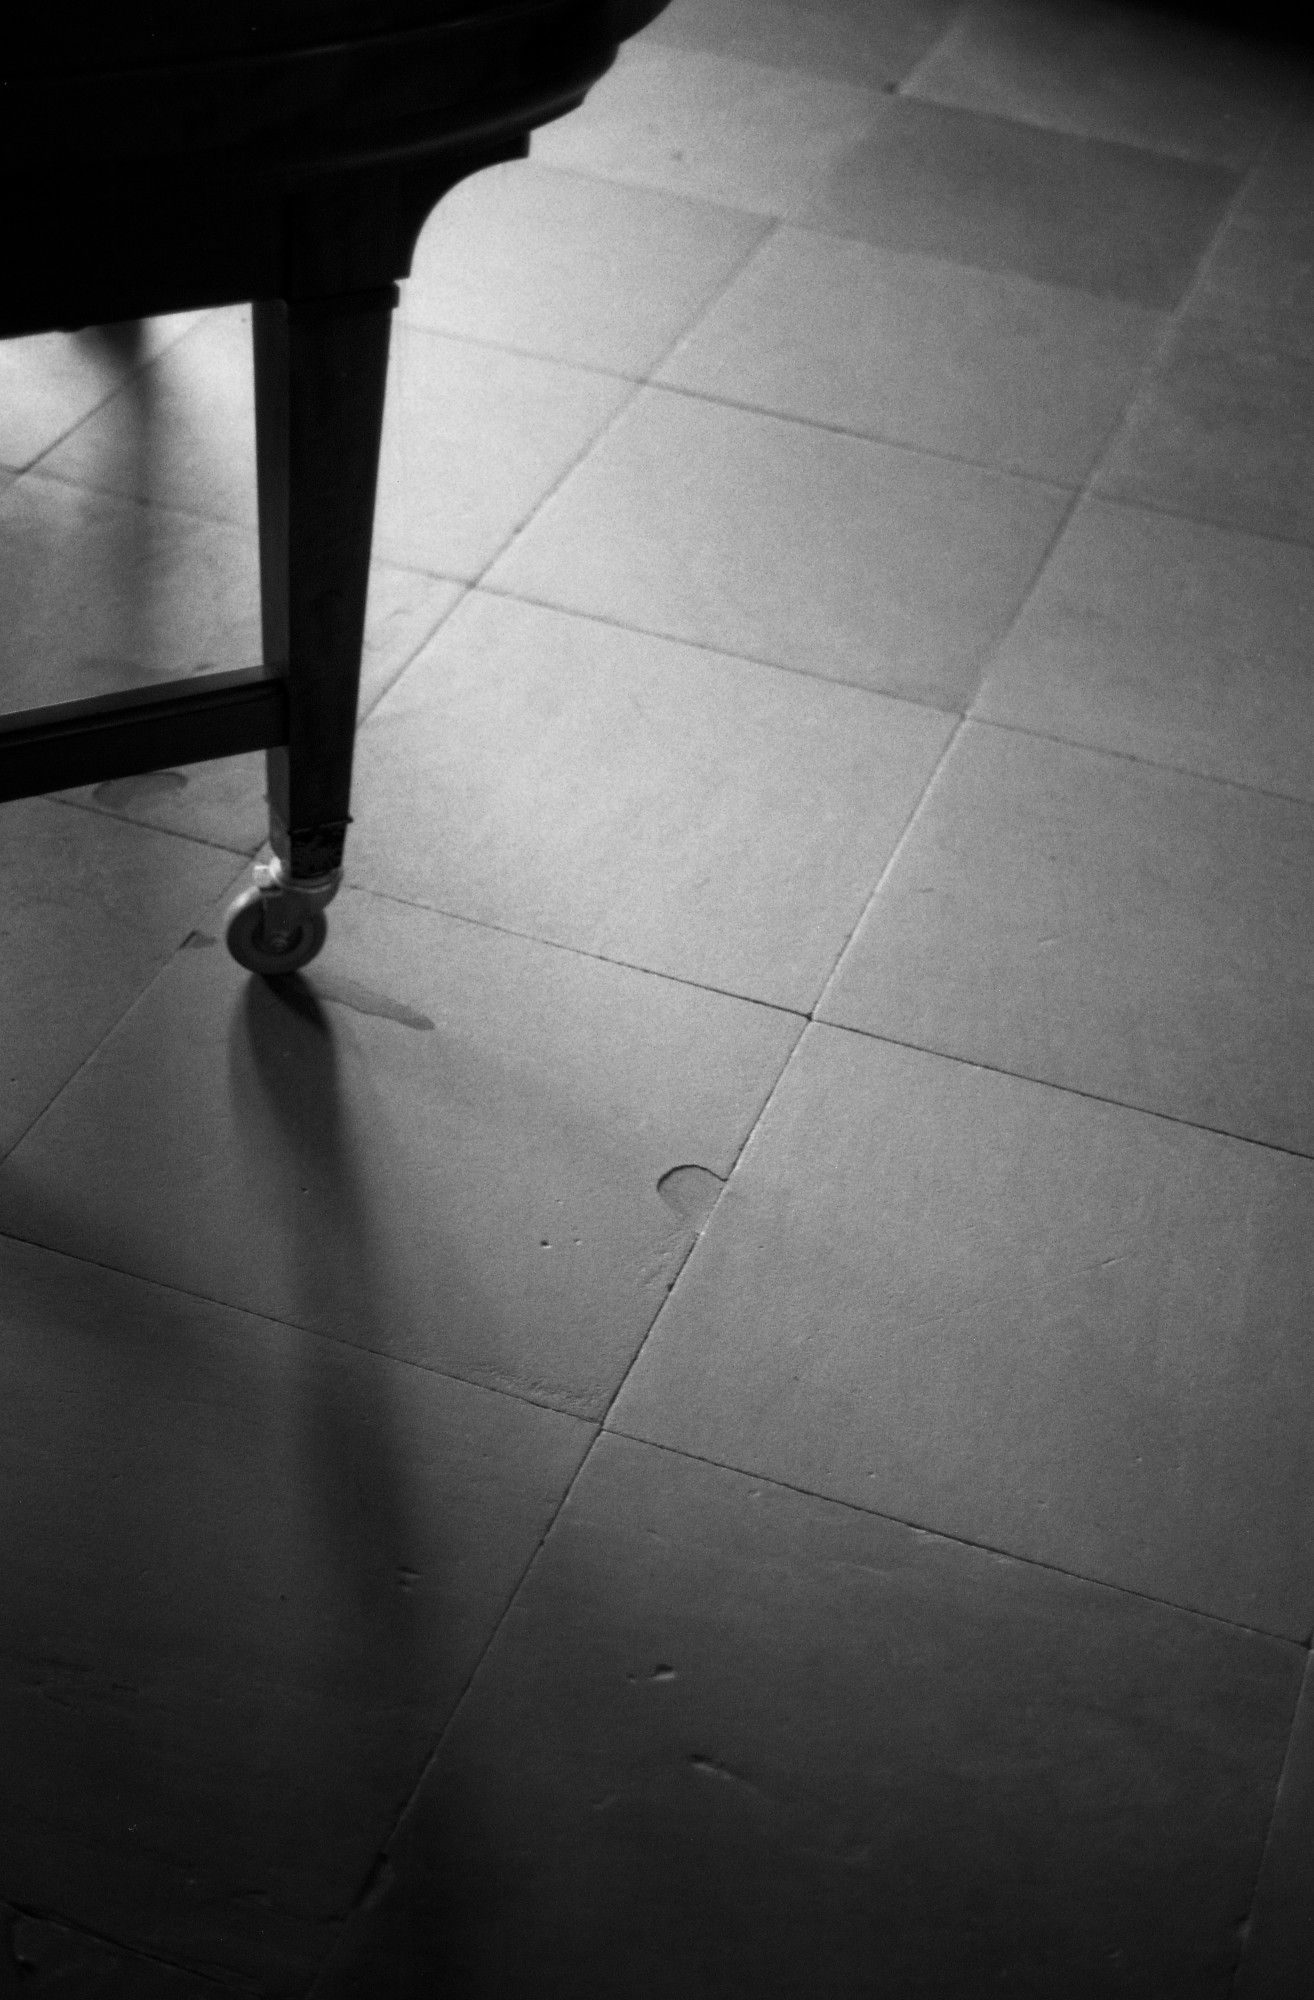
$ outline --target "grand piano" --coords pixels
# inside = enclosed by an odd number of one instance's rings
[[[0,58],[0,164],[4,226],[0,338],[252,301],[263,659],[258,666],[0,716],[0,801],[256,749],[267,752],[271,858],[228,912],[227,945],[242,965],[265,976],[293,972],[319,952],[342,873],[391,315],[423,221],[445,193],[470,173],[526,154],[532,129],[577,107],[624,40],[660,12],[666,0],[204,0],[54,0],[7,23]]]

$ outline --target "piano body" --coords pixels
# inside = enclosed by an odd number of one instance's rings
[[[117,5],[54,1],[9,25],[0,62],[0,164],[4,225],[0,338],[252,301],[263,660],[258,666],[0,716],[0,801],[255,749],[266,751],[273,858],[228,914],[228,947],[252,971],[275,975],[307,964],[325,941],[325,907],[341,882],[391,314],[423,223],[443,194],[470,173],[526,154],[532,129],[573,109],[613,61],[620,42],[660,12],[665,0],[205,0],[123,0]]]

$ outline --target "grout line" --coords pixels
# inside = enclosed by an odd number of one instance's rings
[[[94,1060],[104,1046],[145,1001],[182,950],[186,948],[186,941],[196,928],[192,925],[165,954],[147,975],[143,984],[63,1077],[51,1095],[11,1143],[0,1144],[0,1167],[9,1161],[61,1098]],[[227,896],[248,878],[250,860],[248,856],[221,893]],[[202,916],[212,908],[217,898],[209,897],[197,906]],[[0,1239],[7,1234],[0,1222]]]
[[[252,848],[235,847],[197,832],[162,825],[154,820],[136,818],[128,812],[57,792],[35,795],[50,805],[92,815],[98,819],[106,819],[172,840],[179,840],[205,849],[211,852],[224,853],[248,863],[266,842],[267,833]],[[93,781],[93,785],[119,780]],[[229,761],[226,757],[215,761]]]
[[[1064,1577],[1075,1583],[1130,1598],[1296,1650],[1309,1652],[1305,1643],[1288,1635],[1132,1586],[1112,1581],[950,1530],[930,1526],[910,1518],[848,1500],[762,1470],[711,1457],[689,1448],[609,1426],[605,1435],[673,1456],[852,1513],[861,1518],[879,1520],[918,1536],[972,1550],[1001,1560]]]
[[[807,1008],[769,999],[684,974],[616,956],[434,904],[349,878],[343,885],[344,890],[442,918],[448,921],[638,974],[707,993],[741,1004],[796,1017],[805,1023],[810,1017]]]
[[[1313,1164],[1314,1154],[1296,1146],[1204,1123],[1183,1115],[1015,1069],[975,1056],[968,1056],[835,1019],[817,1019],[814,1014],[811,1025],[902,1048],[1088,1101],[1164,1122],[1214,1137]]]
[[[853,1034],[1069,1095],[1302,1160],[1314,1160],[1314,1155],[1298,1147],[1209,1124],[1169,1111],[971,1056],[826,1016],[819,1012],[841,963],[904,844],[949,751],[961,732],[962,724],[952,734],[922,796],[914,806],[874,889],[812,1007],[792,1006],[643,963],[609,955],[574,944],[427,903],[357,881],[343,885],[350,892],[480,930],[702,992],[740,1004],[792,1016],[803,1026]]]
[[[1314,1686],[1314,1668],[1311,1664],[1309,1639],[1305,1641],[1306,1662],[1300,1685],[1297,1689],[1281,1767],[1273,1794],[1273,1802],[1258,1863],[1256,1867],[1246,1907],[1246,1914],[1239,1927],[1241,1944],[1227,1990],[1227,2000],[1232,2000],[1241,1977],[1250,1940],[1258,1894],[1270,1853],[1273,1849],[1279,1804],[1291,1770],[1297,1728],[1300,1718],[1302,1700],[1306,1689]]]
[[[914,802],[899,834],[856,921],[841,945],[809,1013],[809,1022],[818,1023],[818,1011],[824,1004],[848,952],[854,943],[911,834],[914,825],[937,783],[948,759],[966,725],[966,719],[960,716],[955,723],[920,793]]]
[[[63,431],[43,445],[34,457],[14,469],[14,477],[23,477],[42,466],[42,462],[111,402],[126,391],[138,387],[142,378],[174,348],[195,331],[207,314],[205,308],[195,313],[195,324],[180,329],[153,351],[126,365],[121,378],[106,389],[105,393],[83,410]],[[86,330],[99,331],[99,323],[90,323],[88,327],[56,330],[21,337],[40,339],[62,338],[71,341]],[[174,315],[148,315],[147,320],[157,321]],[[59,478],[58,474],[42,473],[44,477]],[[80,482],[63,479],[61,484],[76,484]]]
[[[243,1995],[258,2000],[261,1989],[250,1978],[229,1968],[200,1969],[184,1960],[168,1957],[94,1928],[51,1907],[0,1900],[0,1926],[6,1913],[23,1920],[49,1925],[105,1948],[110,1954],[126,1956],[130,1963],[116,1969],[130,1974],[134,1965],[142,1963],[185,1975],[188,1979],[201,1981],[216,1997],[226,1995],[241,2000]],[[38,1972],[32,1986],[36,1992],[65,1984],[58,1968],[48,1983]],[[71,1991],[91,1992],[75,1975],[69,1985]],[[26,1989],[27,1981],[20,1971],[19,1984],[7,1989],[13,1993]],[[96,1981],[98,1991],[107,1994],[110,1989]],[[0,1970],[7,1975],[10,1969],[0,1961]],[[127,1991],[115,1981],[114,1988],[121,1993]],[[180,1996],[180,2000],[192,2000],[192,1996]]]
[[[646,379],[644,371],[621,367],[594,359],[585,359],[562,354],[543,347],[535,347],[414,319],[405,314],[404,308],[398,308],[397,324],[409,336],[420,336],[486,352],[497,353],[559,369],[598,376],[615,381],[634,384]]]
[[[444,579],[432,578],[431,583],[446,583],[457,591],[451,603],[436,616],[432,625],[427,625],[422,636],[365,707],[358,708],[356,727],[357,734],[432,643],[451,617],[464,603],[474,589],[474,585],[457,579]],[[427,577],[428,572],[409,572]]]
[[[1174,316],[1185,316],[1191,312],[1193,299],[1201,289],[1208,271],[1220,251],[1223,236],[1234,223],[1252,188],[1293,125],[1301,122],[1300,89],[1293,89],[1292,97],[1284,113],[1278,117],[1224,211],[1212,237],[1199,258],[1193,279],[1180,300]]]
[[[556,497],[570,478],[612,433],[645,392],[651,388],[653,374],[687,335],[708,314],[774,231],[768,218],[767,226],[739,260],[725,275],[722,283],[707,296],[688,325],[680,329],[652,359],[647,369],[636,376],[618,376],[603,370],[584,371],[603,374],[628,384],[630,393],[624,396],[603,425],[568,462],[554,481],[533,503],[528,512],[513,526],[471,581],[477,586]]]
[[[1087,485],[1079,496],[1082,500],[1103,506],[1143,512],[1253,541],[1309,551],[1314,545],[1314,534],[1306,536],[1279,533],[1269,529],[1259,530],[1213,514],[1189,511],[1171,506],[1154,498]],[[1105,444],[1111,444],[1124,428],[1121,419]]]
[[[255,518],[213,511],[172,498],[164,500],[154,496],[138,494],[121,485],[100,484],[84,475],[77,477],[36,463],[17,476],[23,480],[34,478],[69,491],[87,493],[117,502],[125,508],[136,508],[189,522],[221,528],[254,538],[256,534]]]
[[[620,631],[648,637],[738,664],[747,665],[821,684],[841,687],[886,701],[899,702],[931,714],[960,718],[962,710],[946,701],[933,700],[929,694],[912,694],[807,668],[674,631],[621,620],[615,616],[542,598],[494,580],[480,582],[476,587],[485,595],[551,612],[559,616],[587,621]]]
[[[408,1371],[470,1391],[476,1395],[498,1397],[587,1428],[600,1424],[600,1418],[533,1394],[509,1381],[493,1383],[363,1343],[331,1329],[275,1315],[168,1279],[146,1275],[127,1266],[44,1242],[41,1238],[19,1234],[0,1220],[0,1244],[20,1245],[47,1257],[98,1272],[165,1297],[192,1301],[238,1319],[254,1321],[267,1330],[296,1335],[360,1357],[366,1362]]]
[[[973,469],[1001,479],[1054,492],[1072,493],[1080,489],[1080,482],[1013,466],[1001,465],[963,453],[874,430],[865,430],[831,419],[818,417],[709,390],[692,383],[650,380],[646,384],[657,394],[670,396],[813,431],[913,457]]]
[[[1068,737],[1028,724],[971,713],[966,718],[973,727],[1050,742],[1070,750],[1129,763],[1145,769],[1178,776],[1240,793],[1314,811],[1314,796],[1282,791],[1208,771],[1081,738]]]

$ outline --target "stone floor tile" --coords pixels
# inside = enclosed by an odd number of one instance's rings
[[[90,327],[75,333],[53,333],[6,339],[0,343],[0,464],[23,469],[46,452],[121,386],[132,371],[180,338],[201,316],[192,312],[106,327]]]
[[[476,577],[599,434],[631,393],[629,384],[610,376],[549,360],[445,338],[403,325],[395,330],[380,472],[375,547],[379,558],[462,580]]]
[[[1188,314],[1214,323],[1234,350],[1270,350],[1314,364],[1314,214],[1308,213],[1285,229],[1266,225],[1243,212],[1230,219],[1209,254],[1189,299]]]
[[[645,41],[721,55],[885,89],[901,80],[938,37],[955,12],[960,0],[674,0],[645,31]]]
[[[80,804],[251,855],[267,840],[269,823],[264,756],[258,752],[107,781],[56,795]],[[368,714],[463,593],[461,586],[382,564],[372,567],[361,673],[360,714]],[[253,665],[259,656],[258,615],[253,611],[241,626],[255,650],[244,663]],[[242,545],[244,558],[254,564],[254,550]]]
[[[771,238],[657,371],[657,381],[718,398],[1063,483],[1080,484],[1122,413],[1166,321],[1142,307],[1034,282],[1012,273],[989,272],[786,227]]]
[[[266,1995],[302,1994],[339,1921],[350,1907],[581,1460],[590,1432],[572,1418],[1,1238],[4,1324],[0,1475],[8,1533],[0,1557],[6,1628],[0,1691],[6,1749],[0,1828],[9,1901],[152,1955],[255,1982]],[[155,1987],[110,1982],[75,1991],[155,1995]]]
[[[171,678],[257,665],[261,656],[258,555],[253,531],[82,489],[34,473],[19,480],[0,498],[0,692],[5,712],[84,698]],[[264,757],[253,755],[81,787],[61,796],[235,850],[252,852],[266,836]],[[362,712],[375,704],[460,596],[460,586],[377,562],[371,573],[361,684]]]
[[[228,1980],[220,1981],[114,1945],[69,1926],[0,1906],[0,1975],[18,1982],[9,1989],[17,1993],[57,1991],[63,2000],[101,2000],[101,1996],[131,1995],[133,2000],[231,2000],[235,1989]]]
[[[1314,176],[1314,88],[1309,88],[1304,116],[1294,117],[1265,152],[1210,251],[1187,302],[1187,311],[1221,324],[1238,348],[1259,347],[1314,361],[1314,224],[1307,192]]]
[[[404,286],[402,312],[408,324],[628,374],[644,374],[733,272],[769,226],[765,219],[664,193],[518,163],[491,169],[459,185],[434,212],[420,237],[410,280]]]
[[[1314,1153],[1314,1077],[1307,1054],[1314,1034],[1314,937],[1308,892],[1314,858],[1314,810],[1307,804],[970,722],[950,752],[818,1010],[823,1019],[1297,1151]]]
[[[358,741],[349,879],[376,891],[781,1006],[809,1009],[867,902],[950,734],[952,719],[939,712],[481,593],[472,593],[376,712]]]
[[[674,1168],[693,1165],[710,1184],[726,1176],[800,1032],[797,1017],[438,916],[397,902],[349,891],[334,904],[325,955],[302,977],[274,987],[242,973],[215,939],[223,910],[217,910],[0,1171],[0,1228],[88,1259],[589,1416],[606,1407],[694,1240],[680,1202],[658,1189]]]
[[[1302,1641],[1314,1616],[1314,1591],[1305,1557],[1314,1517],[1307,1474],[1314,1363],[1304,1331],[1314,1279],[1314,1162],[873,1039],[821,1029],[808,1032],[610,1415],[615,1429],[1007,1552]]]
[[[163,507],[149,506],[33,473],[16,480],[0,497],[0,695],[6,712],[95,696],[158,678],[252,666],[260,660],[258,564],[254,532]]]
[[[231,854],[52,801],[26,800],[0,806],[0,1155],[11,1147],[151,981],[193,926],[236,875],[239,863]]]
[[[1314,1955],[1314,1674],[1307,1659],[1301,1699],[1289,1747],[1254,1901],[1249,1916],[1241,1962],[1230,2000],[1303,2000]]]
[[[584,106],[534,136],[534,157],[544,165],[578,171],[613,181],[657,188],[766,216],[782,214],[824,186],[831,171],[864,136],[882,96],[849,78],[841,81],[645,40],[626,45],[611,72],[594,88]]]
[[[1060,488],[665,391],[645,390],[487,574],[491,587],[643,629],[944,707],[970,700],[984,658],[1007,628],[1070,500]]]
[[[1054,129],[1246,169],[1292,103],[1299,78],[1290,57],[1243,34],[1176,11],[1088,0],[1079,7],[1046,5],[1046,0],[972,0],[903,83],[908,94]]]
[[[1095,490],[1106,497],[1132,500],[1224,526],[1314,543],[1314,489],[1308,475],[1314,447],[1314,360],[1253,345],[1224,321],[1186,316],[1148,375],[1093,482]]]
[[[1054,549],[1016,622],[991,662],[971,712],[976,716],[1314,801],[1314,716],[1309,699],[1309,634],[1314,595],[1314,550],[1132,507],[1091,500],[1082,503]]]
[[[670,2000],[680,1995],[975,2000],[985,1991],[1104,2000],[1116,1992],[1224,2000],[1299,1685],[1300,1648],[933,1537],[688,1459],[604,1437],[591,1456],[486,1658],[390,1851],[379,1900],[316,1985],[315,2000],[416,1999],[441,1989],[479,2000],[526,2000],[547,1991]]]
[[[1254,172],[1246,180],[1235,214],[1262,226],[1284,228],[1300,226],[1308,221],[1308,181],[1314,166],[1314,69],[1307,64],[1302,71],[1295,110],[1266,149]]]
[[[1239,181],[1228,169],[901,96],[881,99],[864,135],[838,153],[820,189],[798,192],[778,210],[789,219],[900,250],[917,252],[1157,308],[1172,308],[1183,295]]]
[[[626,384],[601,374],[442,337],[399,320],[393,330],[374,540],[375,558],[453,578],[475,576],[580,453],[630,392]],[[253,527],[256,516],[254,420],[249,308],[213,314],[95,413],[42,462],[42,471],[63,480]]]
[[[205,314],[189,331],[104,401],[41,460],[41,472],[68,482],[230,522],[255,523],[256,493],[251,307],[234,305]]]

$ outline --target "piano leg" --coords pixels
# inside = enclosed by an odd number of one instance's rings
[[[263,649],[265,671],[286,686],[287,740],[266,752],[273,859],[229,911],[227,939],[235,958],[264,974],[292,971],[314,958],[325,938],[324,907],[340,887],[349,798],[391,316],[398,294],[395,286],[337,297],[256,302],[253,325]]]

